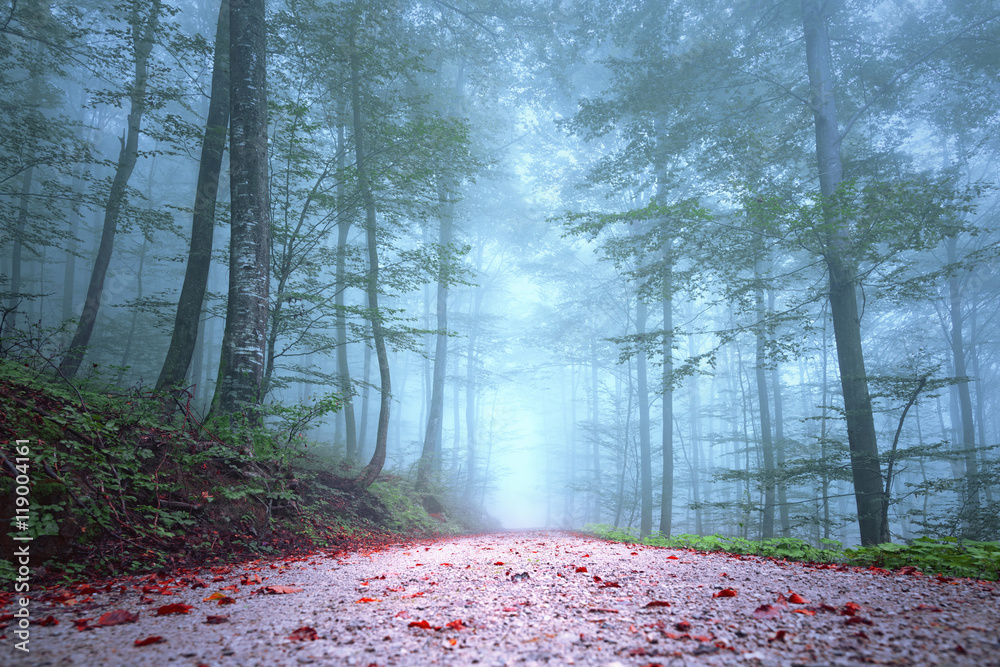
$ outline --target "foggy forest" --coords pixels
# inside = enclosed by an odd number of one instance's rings
[[[302,457],[356,495],[392,479],[411,488],[434,516],[442,503],[508,529],[601,526],[634,536],[719,535],[752,540],[793,537],[815,547],[905,543],[924,536],[986,541],[1000,538],[1000,309],[998,162],[1000,5],[952,0],[634,0],[226,0],[204,3],[187,0],[8,0],[0,5],[0,256],[5,437],[19,437],[11,412],[30,387],[50,385],[78,409],[61,423],[86,444],[116,427],[82,408],[96,397],[138,404],[183,427],[230,442],[229,454],[272,476],[267,519],[297,490],[289,480]],[[148,462],[138,454],[92,475],[138,474]],[[162,501],[179,513],[194,502],[174,487]],[[4,474],[16,473],[7,449]]]

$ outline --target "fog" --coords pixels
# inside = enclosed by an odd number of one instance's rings
[[[0,4],[0,272],[3,278],[3,359],[33,353],[45,369],[112,391],[173,391],[178,406],[205,424],[249,412],[286,437],[287,450],[315,456],[342,475],[397,476],[512,528],[616,525],[641,535],[695,533],[853,544],[948,535],[995,541],[1000,535],[1000,318],[997,47],[1000,21],[991,3],[660,0],[644,2],[486,0],[392,2],[269,0],[256,24],[253,0],[234,4],[232,31],[217,32],[220,5],[183,0],[62,3],[33,0]],[[209,148],[229,127],[221,164],[213,169]],[[389,409],[385,432],[378,429],[383,392]],[[223,89],[219,52],[230,60]],[[221,125],[211,108],[227,106]]]

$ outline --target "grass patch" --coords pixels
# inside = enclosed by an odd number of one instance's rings
[[[995,581],[1000,577],[1000,542],[977,542],[949,537],[939,538],[922,537],[905,544],[888,543],[866,547],[843,548],[841,543],[831,540],[822,540],[822,547],[817,547],[797,538],[774,538],[766,540],[750,540],[719,535],[704,536],[687,534],[665,537],[656,533],[640,541],[637,534],[629,530],[604,524],[586,524],[582,530],[597,537],[614,541],[661,547],[689,549],[705,552],[720,552],[776,558],[802,562],[839,563],[847,565],[895,570],[905,567],[913,567],[924,573],[973,578]]]

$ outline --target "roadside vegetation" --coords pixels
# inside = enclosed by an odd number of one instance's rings
[[[665,537],[661,534],[654,534],[640,540],[636,532],[604,524],[586,524],[582,531],[607,540],[661,547],[687,549],[704,552],[724,552],[823,564],[837,564],[886,570],[900,570],[907,574],[917,574],[966,577],[995,581],[1000,577],[1000,541],[985,542],[946,537],[940,538],[922,537],[903,544],[889,543],[845,549],[839,541],[822,539],[818,547],[798,538],[774,538],[763,540],[755,540],[717,535],[704,536],[688,534]]]
[[[146,572],[184,564],[226,562],[265,555],[323,549],[346,550],[424,536],[461,533],[485,525],[483,515],[457,510],[444,494],[415,493],[407,476],[386,471],[367,491],[352,484],[353,470],[330,446],[308,441],[308,426],[339,409],[338,399],[332,395],[309,404],[271,408],[259,428],[231,420],[198,421],[183,400],[139,386],[121,390],[112,376],[69,382],[54,374],[42,355],[0,359],[0,517],[4,524],[0,545],[9,554],[15,546],[14,536],[30,537],[33,575],[40,579],[71,579],[87,571],[88,576]],[[18,525],[18,476],[26,474],[30,480],[28,521]],[[15,568],[7,558],[0,565],[0,579],[10,580]],[[26,441],[28,456],[18,456],[16,440]]]

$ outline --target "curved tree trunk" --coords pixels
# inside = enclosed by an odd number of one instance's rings
[[[377,248],[377,222],[375,202],[367,167],[364,145],[364,129],[361,110],[360,81],[360,59],[356,42],[356,27],[352,26],[349,37],[351,78],[351,91],[354,125],[354,138],[357,176],[365,211],[365,227],[369,269],[366,289],[373,337],[380,374],[380,407],[376,433],[375,449],[371,459],[354,481],[359,488],[367,488],[377,479],[385,463],[387,438],[390,412],[391,389],[390,372],[378,298],[378,286],[379,264]]]
[[[851,259],[848,221],[841,219],[831,205],[825,212],[827,226],[831,229],[824,258],[829,272],[830,305],[842,387],[861,542],[863,546],[877,544],[883,536],[881,526],[882,481],[876,435],[864,359],[856,291],[856,270]],[[843,180],[840,137],[834,89],[829,34],[823,13],[825,5],[821,0],[802,0],[803,25],[816,140],[816,151],[821,193],[825,197],[833,197]]]
[[[196,346],[209,275],[219,183],[230,113],[229,32],[229,0],[222,0],[218,17],[209,106],[202,146],[192,219],[192,227],[189,254],[169,348],[156,385],[158,390],[175,387],[183,383]]]
[[[148,78],[148,63],[158,28],[161,8],[161,0],[153,0],[145,26],[140,26],[140,9],[144,3],[134,0],[130,17],[135,55],[135,77],[129,97],[130,107],[125,135],[121,140],[121,147],[105,210],[102,233],[81,316],[67,353],[60,363],[59,372],[66,377],[73,377],[78,371],[94,329],[103,294],[104,284],[111,258],[121,210],[124,205],[127,185],[138,158],[138,144],[141,122],[145,109]]]

